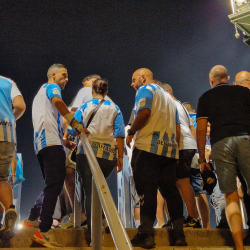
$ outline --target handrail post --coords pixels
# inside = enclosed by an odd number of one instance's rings
[[[98,194],[96,186],[93,177],[92,179],[92,204],[91,211],[92,209],[91,224],[91,231],[92,245],[92,249],[95,250],[101,250],[102,248],[102,208],[100,200]]]
[[[81,134],[80,136],[83,147],[94,179],[99,198],[107,220],[111,233],[113,239],[116,247],[116,249],[123,250],[132,250],[133,248],[126,231],[119,216],[116,206],[112,197],[106,181],[101,170],[95,155],[89,142],[85,134]]]

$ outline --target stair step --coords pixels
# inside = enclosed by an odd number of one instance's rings
[[[171,231],[167,229],[163,228],[164,229],[155,229],[155,235],[156,249],[203,249],[201,250],[210,249],[232,249],[233,243],[231,232],[227,229],[184,229],[185,236],[189,247],[185,248],[181,247],[177,248],[169,247],[172,238]],[[81,228],[73,229],[55,229],[54,231],[55,237],[58,242],[63,245],[65,249],[71,249],[78,250],[78,248],[85,249],[89,249],[85,240],[86,230]],[[28,248],[30,249],[39,247],[39,244],[35,243],[31,240],[37,229],[33,228],[17,230],[15,235],[12,239],[4,241],[0,240],[0,249],[8,248],[19,249],[17,250]],[[103,245],[103,249],[115,249],[111,234],[104,234]],[[126,229],[127,232],[130,239],[132,239],[137,232],[137,229]],[[248,231],[243,229],[243,238],[247,235]]]

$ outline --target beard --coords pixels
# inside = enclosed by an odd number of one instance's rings
[[[138,91],[138,90],[142,85],[143,87],[143,83],[141,79],[140,80],[139,78],[138,83],[136,86],[136,91]]]

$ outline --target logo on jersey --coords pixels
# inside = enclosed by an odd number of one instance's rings
[[[111,148],[110,146],[107,146],[101,143],[97,142],[90,142],[91,145],[96,147],[101,148],[105,151],[110,152],[108,153],[114,154],[116,150],[115,148]]]
[[[177,148],[178,146],[177,142],[176,144],[169,142],[161,140],[158,139],[156,144],[159,145],[161,145],[169,147]]]
[[[60,93],[58,89],[56,88],[55,88],[51,91],[53,91],[53,94],[58,95],[60,95]]]
[[[10,122],[4,121],[0,121],[0,126],[7,126],[11,127],[12,125],[12,123]]]
[[[146,104],[146,98],[144,98],[140,99],[137,103],[137,110],[140,108],[145,106]]]

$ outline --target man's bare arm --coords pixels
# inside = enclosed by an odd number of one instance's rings
[[[176,124],[176,141],[178,145],[179,147],[180,145],[180,124]]]
[[[24,113],[26,109],[26,105],[22,96],[18,95],[19,96],[16,96],[13,100],[12,104],[14,109],[13,108],[13,113],[16,121],[17,120],[24,114]]]
[[[189,127],[194,138],[195,140],[196,138],[196,134],[195,129],[193,125],[189,125],[191,126]]]
[[[205,151],[206,139],[207,127],[208,119],[204,118],[201,118],[197,120],[197,132],[196,130],[197,145],[199,153],[199,156],[200,160],[205,160]]]
[[[134,133],[135,133],[139,130],[143,128],[146,124],[151,114],[151,110],[147,109],[143,109],[141,110],[137,113],[137,114],[135,119],[132,125],[131,126],[130,130]]]

